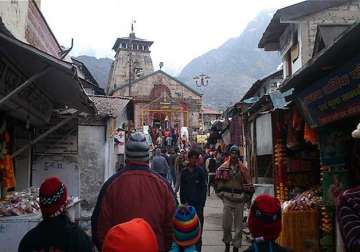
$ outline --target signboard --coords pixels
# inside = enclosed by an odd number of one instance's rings
[[[311,127],[316,127],[328,124],[341,119],[355,115],[360,114],[360,56],[354,57],[354,59],[337,70],[331,73],[327,76],[312,84],[312,83],[297,95],[297,99],[307,118]]]
[[[73,119],[66,124],[62,126],[58,129],[51,133],[35,145],[35,152],[39,154],[76,154],[78,151],[78,124],[77,119]],[[36,131],[36,135],[38,136],[50,129],[56,125],[65,118],[55,118],[57,119],[52,119],[50,124],[46,128],[42,128]]]

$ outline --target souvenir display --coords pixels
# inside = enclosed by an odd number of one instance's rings
[[[33,187],[21,192],[12,192],[8,193],[6,198],[4,201],[0,201],[0,217],[5,216],[16,216],[28,214],[40,214],[40,209],[38,196],[39,189],[34,187]]]

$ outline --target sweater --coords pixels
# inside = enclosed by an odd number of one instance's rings
[[[216,171],[216,190],[217,194],[221,199],[226,200],[233,202],[245,202],[249,201],[251,197],[253,192],[250,188],[251,182],[250,175],[248,169],[244,166],[242,162],[239,161],[235,167],[232,167],[229,160],[222,164]]]
[[[102,247],[106,233],[114,226],[120,223],[127,222],[134,218],[142,218],[150,224],[157,237],[160,252],[167,252],[170,248],[173,236],[173,218],[175,211],[176,201],[172,189],[165,179],[150,170],[148,166],[137,164],[128,164],[125,169],[109,178],[103,186],[98,197],[97,203],[91,218],[92,228],[92,238],[100,252]]]

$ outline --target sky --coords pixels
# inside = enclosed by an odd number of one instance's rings
[[[113,59],[115,54],[112,49],[117,37],[128,37],[132,20],[136,21],[134,28],[137,37],[149,40],[154,42],[151,48],[151,54],[155,71],[159,68],[159,62],[164,62],[163,70],[172,75],[177,76],[183,67],[193,59],[207,52],[220,46],[232,37],[238,37],[247,24],[262,10],[275,10],[301,1],[299,0],[173,0],[130,0],[126,1],[120,0],[41,0],[41,10],[53,32],[61,45],[67,47],[71,46],[71,38],[74,38],[74,45],[71,56],[88,55],[100,58],[107,57]]]

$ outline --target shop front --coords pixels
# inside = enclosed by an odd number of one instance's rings
[[[322,251],[344,251],[344,245],[350,245],[342,241],[341,228],[337,220],[339,202],[339,198],[345,190],[360,184],[359,159],[359,139],[352,137],[352,133],[360,121],[360,52],[358,47],[360,26],[355,25],[331,46],[312,60],[294,77],[284,83],[284,89],[294,88],[294,100],[300,115],[304,119],[310,134],[303,134],[313,137],[318,158],[317,171],[307,178],[307,182],[315,179],[319,186],[316,190],[308,191],[298,196],[292,201],[285,203],[284,209],[299,209],[299,202],[304,210],[304,203],[311,206],[308,210],[317,212],[302,219],[305,226],[298,227],[300,218],[297,222],[284,222],[285,228],[304,230],[309,233],[309,221],[319,224],[317,230],[313,230],[318,240],[303,242],[302,246],[315,246]],[[277,150],[279,154],[278,165],[283,165],[281,157],[289,155],[279,140]],[[290,179],[281,173],[279,177],[288,187]],[[301,163],[292,167],[299,167],[304,170],[307,165]],[[283,193],[287,198],[291,192],[287,189]],[[311,160],[314,165],[312,169],[314,172],[316,159]],[[289,241],[282,239],[284,245]],[[312,156],[307,153],[306,159]],[[293,129],[288,128],[288,132]],[[280,187],[278,192],[282,192]]]
[[[0,32],[0,165],[0,185],[1,190],[0,209],[0,251],[16,251],[20,240],[26,232],[37,224],[41,219],[38,202],[38,187],[44,178],[50,176],[59,176],[67,185],[72,198],[69,205],[70,214],[75,218],[75,206],[79,200],[79,170],[76,163],[77,147],[77,117],[82,113],[93,113],[92,103],[85,94],[79,82],[73,65],[58,59],[4,34]]]

